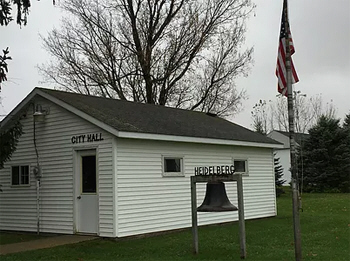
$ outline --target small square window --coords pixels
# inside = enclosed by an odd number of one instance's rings
[[[11,171],[11,185],[16,186],[25,185],[29,185],[29,166],[27,165],[23,165],[25,166],[12,166]]]
[[[246,174],[248,174],[247,164],[247,160],[234,160],[234,163],[235,173]]]
[[[183,176],[183,159],[179,157],[163,157],[163,176]]]

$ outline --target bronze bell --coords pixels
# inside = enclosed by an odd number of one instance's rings
[[[239,209],[231,203],[228,198],[226,193],[225,186],[224,182],[208,182],[206,186],[206,194],[203,202],[202,205],[197,208],[198,213],[199,212],[213,212],[234,211]]]

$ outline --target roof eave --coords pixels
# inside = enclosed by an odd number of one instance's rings
[[[124,132],[120,131],[117,137],[124,138],[137,139],[150,140],[171,141],[180,142],[197,143],[201,143],[219,145],[229,145],[251,147],[270,148],[272,149],[283,148],[282,144],[267,143],[253,142],[244,141],[230,140],[221,139],[207,138],[196,137],[180,136],[173,135],[153,134],[144,133],[128,132]]]

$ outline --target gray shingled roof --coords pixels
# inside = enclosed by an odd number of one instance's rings
[[[257,133],[226,120],[219,117],[211,116],[205,113],[172,108],[156,105],[131,102],[126,101],[79,94],[47,89],[39,88],[42,91],[66,103],[108,125],[119,131],[142,133],[171,135],[193,137],[221,139],[229,140],[276,144],[281,144],[276,141],[263,135]]]
[[[309,136],[309,134],[305,133],[298,133],[296,132],[294,137],[296,142],[299,144],[302,144]],[[276,130],[278,132],[288,137],[289,137],[289,132]]]
[[[305,142],[305,140],[310,136],[308,135],[310,134],[306,133],[295,132],[294,135],[295,142],[300,145],[301,144]],[[289,139],[289,132],[285,131],[283,131],[275,130],[285,136],[287,136]]]

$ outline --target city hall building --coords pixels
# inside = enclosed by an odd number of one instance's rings
[[[276,141],[216,116],[205,113],[71,93],[41,88],[35,88],[1,123],[1,131],[6,130],[18,121],[22,124],[23,133],[19,139],[16,150],[0,171],[0,230],[71,234],[79,233],[94,234],[104,237],[122,237],[191,227],[191,205],[190,178],[196,172],[221,171],[220,166],[235,166],[235,172],[243,174],[244,205],[245,220],[276,216],[273,149],[284,147]],[[217,213],[198,213],[198,225],[204,225],[238,220],[237,211]],[[227,182],[226,188],[230,202],[237,204],[236,185]],[[199,184],[197,198],[199,206],[203,200],[205,191],[205,184]]]

